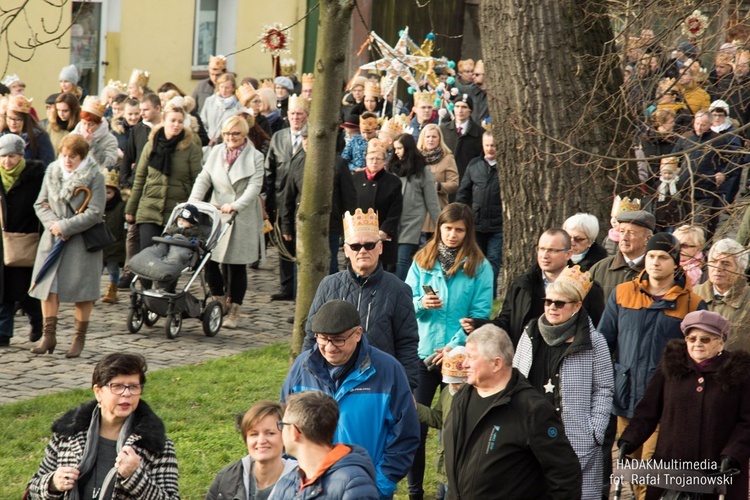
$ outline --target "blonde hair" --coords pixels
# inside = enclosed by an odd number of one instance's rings
[[[234,88],[237,89],[236,79],[232,73],[224,73],[217,78],[215,85],[216,92],[218,92],[218,89],[221,84],[227,82],[231,82]]]
[[[261,113],[272,113],[276,109],[277,99],[275,93],[273,89],[265,88],[260,88],[257,92],[261,99],[262,103],[260,109]]]
[[[564,297],[569,300],[577,302],[581,302],[582,298],[579,292],[574,285],[566,281],[559,281],[559,280],[550,284],[547,288],[546,293],[556,293]]]
[[[683,243],[683,238],[688,237],[692,237],[696,244],[697,245],[702,248],[705,244],[706,241],[705,236],[705,231],[701,227],[688,225],[683,225],[675,230],[673,235],[681,243]]]
[[[436,130],[438,134],[440,140],[440,144],[445,154],[453,154],[449,147],[445,143],[443,134],[439,126],[435,124],[429,124],[424,127],[420,133],[417,144],[417,148],[421,151],[425,149],[424,144],[425,140],[424,137],[427,132],[431,130]]]
[[[234,115],[226,120],[223,124],[221,129],[222,133],[226,132],[230,130],[235,127],[239,127],[243,137],[247,136],[249,132],[249,127],[248,122],[244,118],[239,115]]]

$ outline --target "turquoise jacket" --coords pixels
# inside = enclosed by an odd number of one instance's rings
[[[466,335],[458,320],[464,318],[489,318],[491,312],[493,296],[492,290],[494,279],[492,268],[485,258],[478,267],[475,278],[470,278],[461,270],[454,276],[447,279],[438,261],[432,270],[423,270],[413,261],[405,282],[411,287],[414,307],[418,323],[419,339],[418,353],[421,359],[425,359],[437,349],[447,346],[456,347],[465,344]],[[431,285],[444,304],[441,309],[425,309],[421,302],[425,293],[422,285]]]

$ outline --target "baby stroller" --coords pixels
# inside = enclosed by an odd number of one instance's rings
[[[215,336],[221,328],[223,317],[223,305],[217,301],[211,300],[202,271],[216,246],[234,221],[235,213],[226,224],[222,224],[221,213],[213,204],[202,202],[189,203],[199,211],[200,238],[189,240],[182,238],[161,236],[153,238],[154,246],[144,250],[140,255],[159,245],[166,245],[167,250],[179,250],[181,255],[187,255],[184,267],[180,264],[178,269],[166,266],[159,259],[143,260],[135,266],[137,259],[131,259],[131,268],[134,272],[135,276],[130,285],[131,295],[128,318],[128,330],[132,333],[137,333],[143,325],[153,326],[160,317],[166,317],[167,321],[164,330],[167,338],[174,339],[179,335],[183,318],[201,318],[204,335],[211,337]],[[182,288],[175,287],[174,292],[158,288],[144,288],[143,279],[164,282],[175,282],[180,276],[190,274],[189,278]],[[176,205],[170,216],[166,228],[173,227],[188,202]],[[198,277],[204,298],[198,299],[188,291]]]

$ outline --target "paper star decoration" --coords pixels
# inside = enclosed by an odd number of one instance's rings
[[[398,78],[400,78],[407,82],[416,92],[420,90],[417,82],[412,74],[412,69],[421,63],[429,64],[432,60],[432,58],[407,54],[408,26],[403,31],[397,43],[394,47],[389,46],[383,39],[373,32],[370,33],[370,42],[377,45],[383,57],[380,59],[360,66],[360,69],[374,69],[385,72],[384,84],[382,88],[383,95],[387,95],[395,84]]]
[[[413,40],[409,39],[408,44],[413,55],[423,57],[429,58],[429,62],[425,62],[419,63],[414,66],[416,73],[416,78],[418,81],[425,80],[430,84],[432,88],[436,88],[439,82],[434,68],[447,67],[448,63],[447,58],[435,58],[431,56],[434,49],[434,43],[435,35],[429,32],[421,46],[417,46]]]

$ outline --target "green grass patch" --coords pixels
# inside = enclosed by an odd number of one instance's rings
[[[248,408],[256,401],[262,399],[277,399],[288,368],[288,344],[280,344],[196,365],[163,370],[147,374],[147,385],[143,396],[165,423],[168,435],[175,443],[180,473],[180,491],[182,499],[191,500],[203,499],[217,472],[223,467],[247,454],[247,450],[234,425],[235,414]],[[35,472],[43,457],[45,447],[51,435],[50,427],[54,421],[70,409],[93,398],[91,389],[79,389],[51,395],[42,396],[23,402],[0,406],[0,442],[2,446],[0,457],[0,498],[21,498],[28,481]],[[434,439],[428,441],[427,469],[425,477],[426,498],[434,498],[436,483],[433,470],[435,446]],[[397,498],[407,498],[405,481],[401,482]]]

